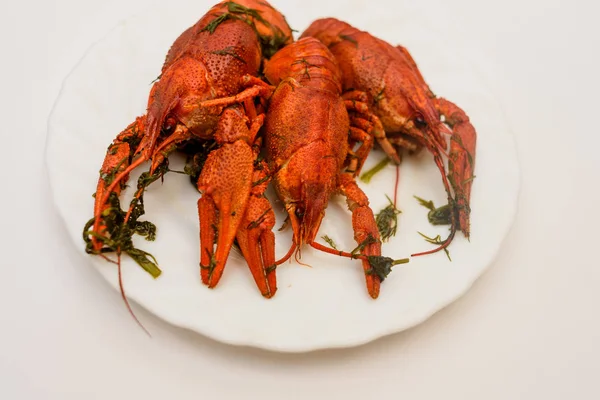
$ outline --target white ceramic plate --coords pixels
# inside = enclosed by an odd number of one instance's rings
[[[303,249],[302,260],[313,268],[291,263],[277,269],[279,290],[273,300],[262,299],[240,254],[233,250],[218,288],[209,291],[199,279],[197,193],[184,175],[167,174],[164,184],[155,183],[145,195],[146,217],[158,225],[158,236],[155,242],[138,241],[139,246],[156,256],[164,274],[155,281],[127,256],[123,261],[123,276],[129,298],[170,323],[187,328],[223,342],[291,352],[358,345],[416,325],[463,294],[494,259],[514,217],[518,190],[518,167],[513,140],[495,100],[467,63],[428,28],[426,14],[398,3],[393,10],[377,9],[358,2],[341,7],[325,2],[304,0],[275,4],[286,15],[292,27],[302,31],[314,18],[331,15],[344,19],[391,42],[400,42],[409,48],[434,91],[464,107],[478,131],[476,176],[472,196],[472,236],[470,244],[459,234],[450,248],[452,263],[443,253],[412,259],[409,264],[397,266],[382,285],[380,298],[375,301],[367,295],[361,263]],[[65,82],[49,122],[47,160],[55,202],[77,249],[83,252],[82,228],[92,214],[92,197],[106,148],[118,132],[143,113],[152,82],[159,73],[166,52],[176,37],[209,9],[213,2],[195,1],[183,5],[153,10],[120,24],[106,38],[93,45]],[[429,155],[424,153],[403,163],[399,193],[400,223],[399,234],[383,246],[383,254],[398,259],[431,248],[416,232],[446,236],[447,227],[437,228],[427,223],[427,211],[416,203],[413,194],[443,204],[445,196],[439,175]],[[342,249],[354,249],[350,218],[343,198],[333,198],[319,234],[331,236]],[[389,167],[367,184],[360,183],[376,212],[386,205],[385,194],[392,195],[395,168]],[[98,257],[88,256],[90,262],[111,285],[117,288],[117,268]],[[288,250],[292,232],[277,232],[276,254],[279,258]],[[274,203],[279,226],[284,218],[281,203]],[[371,155],[367,169],[384,156],[378,150]],[[176,170],[184,162],[175,156],[171,164]],[[130,189],[123,195],[130,199]]]

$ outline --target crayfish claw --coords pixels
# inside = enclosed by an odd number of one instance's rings
[[[272,229],[275,224],[275,215],[268,200],[264,197],[251,196],[246,212],[236,234],[237,242],[247,262],[253,277],[262,295],[267,298],[271,298],[277,290],[276,277],[275,248],[275,237]]]
[[[203,194],[198,203],[200,226],[201,272],[202,281],[210,287],[216,286],[220,279],[247,205],[250,193],[254,158],[252,150],[249,145],[241,140],[226,144],[210,153],[198,181],[198,188]]]
[[[464,111],[451,102],[443,98],[437,98],[436,105],[442,115],[446,116],[446,122],[452,129],[452,134],[450,142],[450,153],[448,159],[448,178],[454,192],[454,207],[457,214],[456,229],[462,231],[466,238],[469,238],[470,232],[470,194],[474,176],[476,142],[476,132],[468,117]]]

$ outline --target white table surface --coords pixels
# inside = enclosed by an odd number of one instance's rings
[[[131,320],[120,298],[73,248],[52,205],[44,167],[45,123],[62,81],[90,44],[98,40],[122,19],[160,2],[153,0],[56,0],[3,3],[0,19],[2,59],[1,193],[0,360],[0,399],[275,399],[366,398],[445,399],[599,399],[600,391],[600,297],[599,225],[600,179],[598,112],[600,32],[597,20],[599,8],[592,1],[520,0],[485,2],[472,0],[420,1],[455,48],[473,61],[499,98],[516,137],[522,172],[522,186],[517,220],[497,261],[463,298],[414,329],[353,349],[289,355],[226,346],[161,322],[138,308],[137,313],[154,335],[150,340]]]

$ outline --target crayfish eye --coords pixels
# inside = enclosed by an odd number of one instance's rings
[[[303,209],[299,207],[295,209],[295,214],[297,218],[302,219],[305,213]]]
[[[423,115],[417,115],[415,118],[415,125],[420,128],[424,127],[426,124],[422,116]]]
[[[161,132],[161,134],[166,136],[172,134],[174,130],[176,125],[176,121],[172,118],[167,118],[163,125]]]

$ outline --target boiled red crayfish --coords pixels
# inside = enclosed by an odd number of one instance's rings
[[[349,140],[358,140],[368,151],[370,140],[369,133],[350,125],[347,108],[356,110],[354,100],[341,97],[342,89],[340,71],[332,54],[324,45],[314,38],[306,38],[285,47],[265,63],[264,75],[276,88],[270,100],[265,126],[266,153],[270,168],[274,171],[273,182],[279,197],[284,203],[293,231],[293,245],[288,255],[304,244],[330,253],[362,259],[368,292],[375,299],[379,294],[381,281],[387,276],[394,261],[381,255],[381,244],[380,235],[367,197],[354,181],[355,171],[347,171],[349,156],[359,157],[361,165],[368,153],[359,149],[352,155],[348,144]],[[352,215],[352,224],[360,255],[350,254],[325,247],[315,241],[316,236],[330,198],[335,192],[345,196]],[[371,117],[368,113],[361,116],[367,119]]]
[[[178,37],[168,53],[159,79],[151,89],[146,114],[138,118],[117,137],[110,146],[103,164],[95,195],[94,217],[86,226],[84,233],[88,252],[98,254],[110,251],[126,252],[155,277],[161,272],[148,254],[132,247],[131,236],[135,233],[153,237],[155,228],[147,222],[138,222],[137,218],[143,213],[142,192],[148,184],[162,177],[167,170],[167,157],[169,153],[192,142],[212,143],[204,157],[202,170],[197,181],[197,187],[202,194],[198,202],[200,221],[200,259],[202,282],[213,288],[220,279],[231,247],[236,238],[261,292],[266,297],[272,297],[276,290],[274,267],[274,237],[271,229],[275,221],[271,207],[264,197],[266,164],[257,158],[261,141],[256,137],[264,119],[264,114],[254,99],[267,97],[272,91],[258,77],[262,61],[292,40],[292,31],[282,15],[264,0],[237,0],[218,3],[195,24]],[[117,197],[125,186],[130,172],[147,161],[151,161],[150,171],[142,175],[134,198],[127,212],[122,214]],[[210,104],[213,100],[234,96],[236,101],[226,104]]]
[[[432,215],[445,215],[452,227],[450,235],[437,249],[420,254],[427,254],[446,248],[454,237],[456,230],[461,230],[468,239],[470,232],[470,195],[473,178],[476,141],[476,132],[464,111],[446,99],[435,96],[426,83],[410,53],[402,46],[395,47],[384,41],[334,18],[327,18],[314,21],[300,37],[315,37],[327,46],[336,58],[342,73],[342,85],[345,92],[359,90],[366,93],[368,107],[378,116],[390,142],[411,150],[416,150],[422,146],[431,152],[440,171],[448,197],[448,204]],[[383,141],[386,135],[375,125],[359,117],[352,117],[358,126],[373,126],[379,140]],[[399,162],[398,154],[393,147],[383,143],[382,147],[394,162]],[[442,155],[446,153],[448,146],[443,133],[450,134],[450,150],[448,156],[448,173],[445,168]]]

